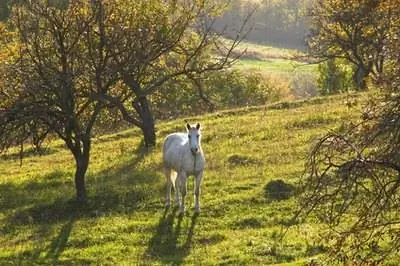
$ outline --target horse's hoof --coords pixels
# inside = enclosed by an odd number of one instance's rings
[[[200,214],[201,211],[200,208],[196,208],[194,212],[196,213],[194,214]]]

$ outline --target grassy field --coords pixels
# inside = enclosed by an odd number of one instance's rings
[[[261,60],[249,59],[242,59],[237,62],[236,66],[246,71],[255,71],[267,73],[286,75],[288,76],[293,74],[295,72],[315,72],[318,65],[312,65],[295,61],[288,59],[265,59]]]
[[[300,51],[292,49],[287,49],[279,47],[270,46],[262,44],[253,43],[253,42],[242,41],[238,46],[238,50],[246,50],[246,51],[244,55],[246,57],[250,57],[262,59],[280,58],[281,59],[292,59],[303,55],[305,54]]]
[[[310,59],[302,52],[294,49],[286,49],[243,41],[237,47],[234,54],[241,54],[241,56],[235,65],[238,68],[246,71],[250,70],[259,72],[273,74],[289,74],[285,76],[290,76],[294,71],[315,73],[317,69],[317,64],[309,64]],[[229,40],[224,40],[224,43],[228,46],[233,42]]]
[[[285,49],[247,42],[241,42],[237,48],[240,51],[244,52],[242,56],[236,65],[236,67],[265,73],[278,74],[289,74],[289,75],[295,71],[304,72],[316,72],[317,68],[317,64],[309,64],[307,58],[304,53],[293,49]]]
[[[318,243],[318,226],[311,224],[299,224],[289,230],[285,238],[280,242],[279,235],[297,207],[293,198],[279,201],[271,200],[265,192],[265,186],[269,181],[280,179],[295,185],[302,173],[308,149],[315,138],[344,121],[354,118],[359,105],[350,109],[343,103],[350,98],[364,98],[363,94],[310,99],[303,101],[283,103],[268,106],[226,111],[188,119],[193,122],[198,121],[204,126],[202,142],[207,160],[207,166],[202,187],[202,212],[199,216],[193,215],[193,193],[188,194],[188,210],[184,217],[178,216],[175,209],[164,210],[164,179],[161,162],[161,138],[172,132],[184,130],[183,119],[157,124],[159,144],[150,152],[142,148],[140,131],[134,129],[95,138],[87,180],[89,203],[83,207],[74,202],[75,193],[73,179],[74,166],[72,156],[61,143],[56,141],[48,145],[46,153],[40,157],[27,153],[21,167],[17,155],[11,152],[0,157],[0,265],[17,264],[43,264],[66,265],[98,264],[105,265],[179,265],[183,264],[196,265],[301,265],[318,256],[324,249],[323,243]],[[189,191],[193,191],[193,178],[189,183]]]
[[[244,54],[234,63],[234,68],[239,70],[244,73],[253,74],[257,73],[264,77],[273,86],[277,84],[283,91],[283,99],[299,99],[318,95],[318,86],[317,82],[318,74],[318,64],[310,64],[312,60],[303,53],[293,49],[284,49],[247,42],[239,43],[238,50]]]

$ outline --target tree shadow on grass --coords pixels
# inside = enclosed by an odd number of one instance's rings
[[[156,190],[160,172],[156,167],[151,169],[143,169],[139,168],[139,164],[146,156],[150,154],[151,150],[147,148],[141,143],[133,152],[134,156],[122,164],[118,162],[104,170],[96,174],[95,178],[91,178],[95,184],[91,187],[88,183],[89,191],[89,200],[96,203],[97,210],[100,211],[131,212],[136,210],[137,205],[149,199],[153,194],[154,190]]]
[[[28,230],[26,241],[30,241],[35,248],[23,251],[14,255],[0,258],[0,265],[14,263],[20,264],[39,263],[52,264],[69,263],[73,265],[86,264],[91,261],[83,261],[78,258],[73,258],[69,261],[59,259],[66,247],[75,222],[81,219],[96,219],[104,215],[132,213],[136,211],[139,205],[151,197],[154,183],[158,182],[158,177],[156,172],[152,170],[138,170],[137,166],[149,152],[140,146],[134,152],[136,156],[122,163],[118,162],[107,169],[88,178],[88,187],[89,196],[87,204],[76,203],[73,183],[70,178],[66,178],[72,173],[57,170],[45,176],[35,178],[31,181],[20,184],[10,183],[0,184],[0,210],[4,215],[1,221],[0,234],[5,235],[5,242],[15,243],[14,238],[21,230]]]
[[[0,184],[0,212],[4,212],[21,208],[25,206],[34,204],[46,201],[49,199],[48,194],[40,193],[47,190],[53,194],[52,190],[57,190],[61,191],[65,190],[65,186],[73,186],[73,183],[67,178],[68,172],[64,172],[59,170],[56,170],[52,172],[42,176],[40,178],[40,181],[38,181],[39,178],[32,178],[32,180],[19,184],[9,182]]]
[[[15,265],[13,264],[22,265],[40,264],[51,265],[59,265],[60,263],[59,257],[63,252],[67,245],[68,240],[73,228],[74,224],[76,220],[75,214],[71,214],[68,219],[61,227],[58,234],[51,240],[50,244],[45,244],[44,245],[45,241],[40,241],[36,244],[34,249],[28,250],[18,253],[13,256],[5,257],[0,257],[0,264],[3,265]],[[38,225],[36,235],[41,239],[45,239],[49,237],[49,232],[52,229],[47,225],[43,224],[39,226]],[[77,258],[70,262],[73,264],[84,264],[88,261],[78,259]]]
[[[37,177],[33,177],[31,181],[18,184],[9,182],[0,184],[0,211],[5,213],[6,219],[9,223],[14,225],[52,223],[68,220],[71,214],[77,218],[98,216],[100,212],[119,212],[123,209],[126,213],[125,207],[129,207],[134,212],[135,206],[145,199],[147,195],[152,195],[148,190],[154,183],[158,182],[158,176],[155,171],[146,169],[138,170],[137,165],[149,154],[149,150],[143,147],[142,142],[133,152],[136,156],[122,163],[118,161],[106,169],[91,176],[87,176],[88,201],[84,205],[75,202],[75,195],[74,184],[70,176],[74,173],[57,170],[43,176]],[[122,206],[126,204],[130,206]]]
[[[151,261],[158,260],[163,264],[182,265],[184,260],[190,253],[191,246],[196,224],[197,222],[198,214],[196,213],[191,217],[190,226],[186,232],[182,232],[182,220],[186,218],[182,215],[177,214],[177,210],[175,207],[169,214],[167,207],[160,219],[155,233],[149,243],[143,259],[145,261]],[[181,245],[181,238],[185,239]]]
[[[135,177],[136,176],[140,176],[140,172],[136,170],[138,166],[143,159],[151,153],[153,149],[150,147],[145,147],[143,140],[136,148],[131,151],[132,155],[132,158],[122,164],[122,165],[118,162],[99,173],[98,172],[97,176],[104,176],[113,177],[117,176],[124,177],[127,175],[131,176],[136,173]],[[142,180],[140,181],[144,181],[146,180]]]
[[[24,149],[22,153],[18,152],[20,151],[15,152],[7,153],[0,155],[0,160],[8,161],[11,160],[19,160],[32,157],[39,156],[43,156],[55,154],[58,150],[54,148],[45,147],[45,148],[40,149],[39,151],[33,148],[30,148]]]
[[[130,138],[141,137],[141,133],[140,130],[134,130],[130,129],[132,130],[125,130],[121,132],[107,135],[104,135],[93,139],[93,143],[101,143],[115,141],[120,140],[126,138]]]
[[[118,169],[111,169],[99,174],[101,180],[96,184],[93,183],[89,188],[89,196],[88,201],[84,204],[76,202],[73,188],[70,188],[70,192],[64,198],[61,194],[62,190],[66,186],[61,186],[58,181],[49,185],[49,182],[37,183],[34,186],[30,184],[22,186],[25,188],[29,185],[29,190],[24,189],[8,184],[0,185],[0,193],[7,191],[7,195],[8,199],[4,197],[4,205],[0,207],[1,211],[9,209],[10,214],[6,220],[6,225],[13,227],[21,225],[35,224],[37,225],[63,222],[70,219],[70,214],[74,215],[77,219],[84,218],[94,218],[105,214],[134,212],[138,205],[147,199],[151,194],[147,189],[153,183],[157,182],[158,178],[156,173],[149,171],[137,171],[133,173],[129,173],[130,167],[130,162]],[[53,190],[60,191],[55,199],[45,199],[35,195],[42,194],[46,190]],[[19,201],[13,201],[13,192],[20,197]],[[118,176],[122,178],[109,178],[114,176]]]

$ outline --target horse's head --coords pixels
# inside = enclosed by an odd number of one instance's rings
[[[200,152],[200,126],[199,122],[195,127],[190,126],[187,122],[188,137],[189,139],[189,146],[191,151],[193,155],[195,155]]]

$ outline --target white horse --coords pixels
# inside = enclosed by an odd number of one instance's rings
[[[175,204],[180,207],[180,213],[184,213],[185,209],[185,199],[187,192],[187,179],[189,175],[194,175],[195,179],[195,189],[194,193],[195,197],[195,212],[199,214],[200,210],[199,198],[200,196],[200,189],[205,163],[205,158],[200,143],[201,138],[200,131],[200,124],[198,123],[194,128],[187,123],[187,133],[174,133],[167,136],[163,146],[163,161],[165,173],[167,181],[166,194],[166,207],[170,206],[171,187],[174,186],[175,192]],[[179,192],[181,192],[181,203],[179,197]]]

